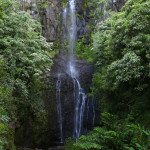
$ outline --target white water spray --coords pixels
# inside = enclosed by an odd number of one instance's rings
[[[76,27],[76,22],[75,5],[75,0],[70,0],[69,3],[69,4],[70,22],[68,30],[69,36],[69,59],[68,66],[70,74],[71,78],[72,76],[74,87],[74,97],[75,103],[74,120],[74,125],[73,136],[74,138],[79,137],[80,137],[82,133],[83,124],[83,120],[85,107],[86,95],[83,89],[82,87],[81,89],[80,83],[78,79],[78,73],[75,67],[74,56],[74,51],[76,43],[76,32],[77,34]]]
[[[81,87],[78,76],[78,72],[76,68],[74,53],[74,52],[76,45],[77,30],[76,23],[76,13],[75,6],[76,8],[75,0],[69,0],[68,3],[68,7],[66,8],[64,8],[62,16],[63,16],[63,28],[64,26],[63,41],[68,38],[69,52],[67,66],[68,70],[67,71],[73,81],[73,85],[74,89],[73,96],[75,106],[74,111],[73,133],[72,137],[75,138],[79,137],[86,132],[83,126],[84,118],[86,115],[85,110],[86,105],[86,101],[87,97],[83,88]],[[59,123],[60,125],[60,133],[61,141],[63,141],[62,123],[61,106],[60,91],[61,93],[61,81],[58,76],[57,84],[56,82],[57,90],[57,101],[58,107],[57,105]],[[94,115],[92,122],[94,124],[95,117],[94,104],[92,100],[92,106],[93,110],[92,114]],[[89,103],[89,99],[88,98],[88,102],[87,107],[88,105],[87,120],[89,116],[88,116],[90,109]]]

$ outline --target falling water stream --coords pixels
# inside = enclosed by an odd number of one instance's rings
[[[64,30],[63,37],[63,41],[68,38],[68,39],[69,50],[68,57],[69,55],[67,63],[68,73],[72,79],[73,81],[74,92],[73,93],[75,107],[74,110],[73,134],[72,135],[73,138],[80,137],[83,133],[83,126],[84,114],[86,105],[86,101],[87,97],[83,88],[81,87],[78,75],[78,72],[75,66],[76,66],[75,62],[74,51],[76,43],[77,32],[76,21],[75,0],[69,0],[68,3],[68,8],[64,8],[62,16],[63,16],[63,22]],[[62,143],[63,141],[63,126],[62,119],[61,104],[61,100],[60,96],[61,92],[61,81],[59,75],[58,78],[56,85],[56,94],[57,104],[58,120],[60,128],[60,139]],[[92,101],[92,106],[93,112],[92,112],[94,116],[93,121],[93,125],[94,123],[95,117],[94,102],[94,98]],[[87,109],[87,120],[90,109],[89,102],[89,98],[88,100]]]
[[[74,125],[73,136],[74,138],[79,137],[80,137],[82,131],[83,125],[83,118],[85,107],[86,94],[85,93],[83,87],[82,89],[79,81],[78,78],[78,73],[75,67],[74,56],[74,50],[76,42],[76,22],[75,5],[75,0],[70,0],[69,3],[70,20],[70,25],[68,29],[69,29],[69,62],[68,62],[70,74],[73,80],[74,88],[74,98],[75,102],[74,119]]]
[[[61,81],[59,76],[58,74],[58,79],[56,85],[56,95],[57,107],[58,117],[58,121],[60,129],[60,142],[62,143],[63,142],[63,138],[62,123],[62,118],[61,103],[60,95],[61,93]]]
[[[77,94],[75,96],[75,102],[76,100],[75,108],[74,123],[74,128],[73,137],[76,138],[74,137],[79,137],[81,136],[81,132],[83,127],[83,120],[85,108],[85,104],[86,98],[87,97],[85,93],[83,88],[81,88],[79,81],[77,79],[73,79],[75,80],[74,84],[77,84],[77,88],[78,89],[74,89],[75,92],[77,90]]]

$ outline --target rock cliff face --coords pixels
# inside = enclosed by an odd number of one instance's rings
[[[44,31],[43,33],[46,38],[48,42],[53,42],[57,40],[60,35],[59,36],[60,30],[60,18],[59,18],[61,13],[61,9],[60,4],[61,6],[61,1],[59,0],[49,0],[49,3],[47,7],[44,11],[41,12],[41,23],[43,26],[43,31]]]
[[[32,15],[34,19],[39,20],[40,20],[43,27],[43,34],[46,38],[48,42],[52,42],[56,41],[60,38],[62,34],[61,27],[62,22],[61,18],[63,10],[63,6],[64,8],[67,4],[67,0],[46,0],[48,1],[42,0],[44,1],[38,0],[13,0],[16,1],[22,1],[22,7],[21,9],[27,12]],[[92,29],[90,26],[94,25],[95,27],[97,18],[93,18],[95,17],[91,16],[91,13],[95,12],[95,7],[91,6],[92,5],[84,0],[76,0],[76,4],[77,24],[77,33],[78,41],[80,41],[83,37],[85,35],[88,37],[89,37]],[[114,11],[120,11],[120,10],[127,0],[112,0],[111,2],[101,5],[102,11],[106,11],[110,9]],[[88,43],[88,38],[86,39],[86,43]],[[95,2],[96,1],[91,2],[94,4]],[[105,10],[106,8],[107,5],[107,10]]]
[[[124,5],[127,1],[128,0],[112,0],[112,2],[110,4],[111,9],[114,11],[119,12]]]
[[[61,82],[61,88],[60,97],[62,109],[62,117],[63,135],[63,139],[65,139],[73,136],[74,120],[75,103],[74,96],[74,87],[73,80],[70,76],[67,70],[68,70],[66,63],[68,58],[64,55],[59,54],[55,57],[54,61],[54,65],[51,70],[50,74],[48,78],[50,84],[47,90],[45,95],[46,103],[46,107],[49,112],[49,116],[50,128],[54,129],[55,133],[55,135],[57,138],[57,142],[61,141],[59,140],[60,136],[58,120],[57,114],[56,85],[59,75],[59,79]],[[76,66],[75,66],[78,71],[79,75],[79,79],[81,83],[82,88],[84,88],[85,92],[88,93],[90,92],[90,89],[92,81],[92,76],[94,72],[94,65],[83,60],[77,60],[76,58],[75,62]],[[87,117],[88,110],[85,109],[84,118],[84,129],[83,133],[84,133],[88,132],[86,131],[93,128],[92,122],[92,116]],[[87,97],[86,101],[86,105],[87,105],[88,99]],[[90,103],[92,99],[90,99],[89,102]],[[90,109],[90,104],[89,107]]]
[[[22,2],[22,7],[20,9],[25,11],[32,15],[33,19],[38,20],[40,21],[43,27],[43,34],[46,38],[48,42],[53,42],[57,40],[58,40],[59,32],[60,31],[59,20],[58,18],[61,12],[61,1],[59,0],[17,0],[17,2],[20,1]]]

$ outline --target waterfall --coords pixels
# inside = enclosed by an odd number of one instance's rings
[[[62,40],[63,42],[68,39],[68,50],[66,72],[72,79],[73,83],[73,95],[74,107],[73,126],[72,137],[75,138],[79,137],[83,134],[86,134],[88,130],[88,128],[85,129],[84,125],[83,127],[83,123],[87,121],[88,122],[89,118],[88,114],[89,115],[91,113],[94,117],[90,122],[94,125],[95,117],[94,103],[94,99],[90,102],[92,103],[91,107],[90,104],[89,106],[90,100],[87,96],[84,90],[81,86],[79,78],[79,74],[77,69],[76,67],[76,63],[75,59],[74,52],[76,45],[77,32],[76,19],[76,12],[75,7],[76,9],[76,4],[75,0],[68,0],[68,2],[66,8],[64,8],[62,13],[63,21],[62,19],[63,31]],[[61,92],[61,80],[59,76],[56,85],[56,90],[57,88],[56,94],[57,104],[58,120],[60,127],[60,134],[61,142],[63,142],[63,133],[61,105],[61,100],[60,96]],[[63,50],[65,50],[65,45],[63,45]],[[87,115],[87,120],[86,119],[86,113]],[[87,113],[85,110],[86,107]],[[92,110],[90,113],[91,108]],[[65,138],[65,133],[64,136]]]
[[[59,76],[58,74],[58,79],[56,85],[56,98],[57,106],[58,120],[59,125],[60,129],[60,141],[62,144],[63,140],[63,136],[62,127],[63,129],[62,124],[62,118],[61,103],[60,95],[61,93],[61,81]]]
[[[75,69],[74,56],[74,52],[76,41],[76,21],[75,6],[75,0],[70,0],[69,3],[69,13],[70,15],[68,19],[70,19],[69,26],[68,26],[69,42],[69,59],[68,66],[70,74],[72,78],[76,78],[77,76],[77,70]]]
[[[86,95],[83,88],[82,89],[79,81],[78,78],[78,73],[75,67],[74,56],[74,50],[76,42],[76,22],[75,5],[75,0],[70,0],[69,3],[70,21],[70,25],[68,29],[69,37],[69,59],[68,66],[70,73],[71,78],[72,76],[74,87],[74,97],[75,103],[74,120],[74,125],[73,136],[74,138],[79,137],[80,137],[82,131],[83,125],[83,120],[85,107]]]
[[[74,87],[76,83],[77,87],[77,88],[73,90],[75,91],[77,90],[75,97],[75,110],[74,121],[74,125],[73,138],[80,137],[82,133],[83,123],[84,112],[85,108],[85,104],[87,96],[86,95],[83,88],[81,88],[79,81],[76,79],[74,79]]]
[[[64,8],[62,15],[63,19],[62,22],[63,20],[62,24],[63,22],[63,34],[62,38],[63,46],[63,50],[65,50],[65,41],[67,38],[67,30],[66,32],[67,28],[67,8]]]

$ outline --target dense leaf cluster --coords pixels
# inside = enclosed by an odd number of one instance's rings
[[[102,119],[103,127],[95,127],[94,130],[87,135],[85,136],[81,136],[77,141],[75,144],[73,140],[68,140],[66,144],[66,150],[148,150],[150,147],[150,132],[146,130],[138,125],[137,125],[130,123],[129,119],[127,119],[124,121],[118,120],[117,116],[109,114],[110,113],[103,113],[102,115]]]
[[[149,101],[150,95],[148,93],[150,86],[150,68],[149,64],[150,60],[150,31],[149,27],[150,23],[150,0],[129,0],[123,8],[121,12],[115,14],[103,22],[99,24],[97,31],[94,36],[94,49],[96,61],[96,67],[97,71],[94,76],[93,80],[94,84],[93,92],[102,99],[103,106],[104,110],[114,113],[118,112],[119,115],[125,115],[129,112],[134,111],[137,116],[141,117],[142,114],[147,113],[149,106]],[[138,108],[138,114],[136,113]],[[109,106],[106,104],[109,103]]]
[[[19,12],[19,14],[12,14],[0,20],[0,50],[1,48],[0,54],[4,57],[7,62],[7,73],[9,73],[9,76],[13,76],[15,81],[14,83],[17,89],[18,86],[18,90],[22,91],[23,96],[27,96],[26,85],[29,84],[27,85],[34,83],[34,81],[38,80],[44,70],[46,72],[51,65],[50,47],[49,45],[41,35],[41,31],[40,24],[32,19],[30,15],[24,12]]]
[[[0,149],[6,149],[13,148],[13,141],[8,141],[9,135],[13,136],[12,130],[14,130],[16,125],[22,123],[27,120],[29,113],[34,116],[33,120],[35,117],[39,125],[46,116],[46,112],[44,111],[42,102],[41,97],[42,87],[43,89],[42,78],[43,74],[49,71],[52,65],[52,51],[50,46],[42,35],[42,29],[40,23],[32,19],[30,15],[24,12],[15,12],[16,10],[13,1],[9,0],[0,0],[0,54],[0,116]],[[35,122],[35,127],[38,127]]]

